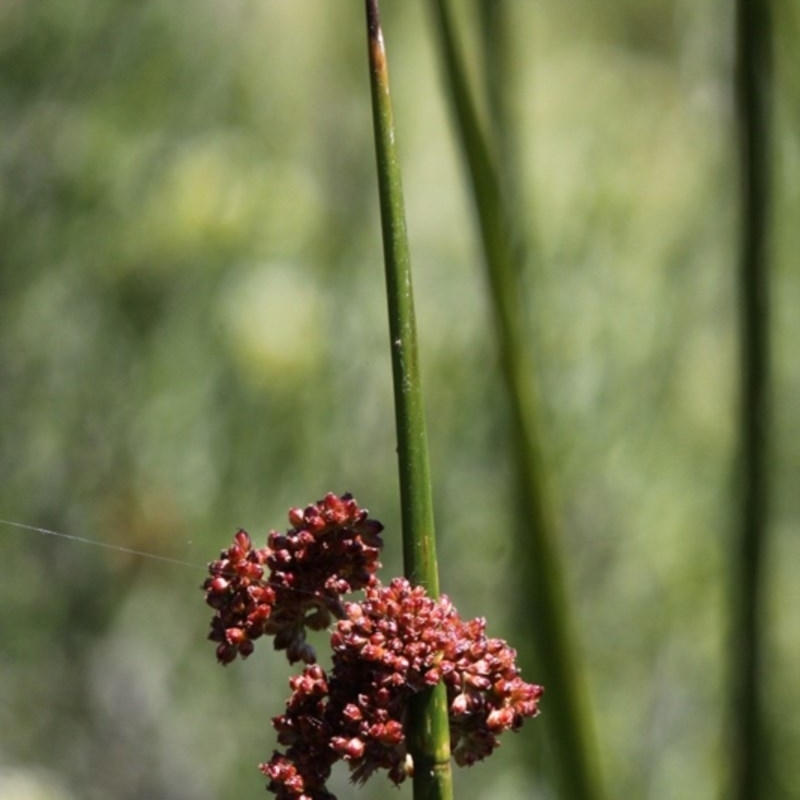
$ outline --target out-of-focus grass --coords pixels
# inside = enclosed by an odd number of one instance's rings
[[[326,2],[151,2],[134,6],[7,2],[0,13],[0,234],[0,515],[204,564],[241,524],[257,536],[284,525],[287,507],[347,488],[388,526],[385,575],[401,573],[390,378],[360,7]],[[715,8],[689,3],[576,3],[544,8],[516,3],[522,196],[533,199],[541,269],[531,280],[548,449],[564,515],[570,586],[575,591],[609,784],[618,795],[662,799],[711,796],[718,781],[722,668],[722,554],[731,528],[728,470],[733,428],[733,183],[725,27]],[[255,764],[272,751],[269,716],[282,708],[287,672],[266,652],[225,671],[214,665],[197,573],[2,528],[0,550],[7,572],[1,584],[0,722],[4,765],[49,771],[72,797],[239,798],[264,792]],[[472,224],[451,144],[422,8],[385,3],[413,255],[444,589],[466,614],[488,616],[490,633],[514,639],[508,616],[508,467],[496,454],[504,424]],[[772,708],[797,706],[791,659],[800,639],[793,603],[798,447],[791,401],[800,389],[793,349],[798,278],[793,266],[797,159],[792,70],[781,60],[775,343],[778,438]],[[456,776],[459,798],[530,797],[535,790],[515,768],[510,742],[487,763]],[[786,754],[796,750],[798,731],[790,715],[775,713],[772,724]],[[388,788],[381,781],[358,794],[381,798]],[[797,783],[787,759],[782,781]]]

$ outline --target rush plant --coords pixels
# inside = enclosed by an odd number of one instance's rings
[[[537,716],[543,687],[522,681],[515,662],[516,652],[501,640],[486,637],[484,619],[462,620],[448,596],[439,594],[426,424],[420,374],[410,261],[400,167],[389,88],[388,69],[377,0],[366,0],[367,38],[393,374],[405,575],[384,585],[376,578],[384,528],[349,496],[330,493],[314,505],[289,510],[290,530],[270,533],[266,547],[255,548],[246,531],[237,532],[230,547],[212,565],[203,589],[214,612],[209,639],[217,643],[217,658],[223,665],[250,654],[259,638],[271,635],[276,650],[284,650],[291,663],[304,662],[304,670],[289,681],[292,692],[284,712],[272,719],[281,747],[261,768],[268,780],[268,789],[282,800],[334,800],[326,785],[334,762],[346,761],[357,784],[383,769],[395,785],[413,775],[414,800],[452,800],[451,762],[469,766],[491,754],[504,730],[518,730],[525,718]],[[330,628],[331,667],[322,669],[305,633]],[[361,601],[343,599],[355,590],[365,593]]]

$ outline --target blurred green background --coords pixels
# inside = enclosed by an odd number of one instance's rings
[[[270,528],[285,528],[287,508],[348,490],[387,525],[384,579],[401,572],[394,425],[362,3],[297,0],[3,1],[0,20],[0,517],[197,564],[177,566],[0,525],[0,800],[207,800],[266,796],[257,766],[275,746],[269,718],[281,710],[290,669],[264,645],[248,662],[220,669],[205,638],[210,614],[198,589],[206,564],[241,525],[262,542]],[[735,481],[737,370],[735,302],[737,186],[731,83],[731,3],[679,0],[537,3],[512,1],[515,135],[521,156],[516,183],[530,227],[530,306],[544,416],[544,447],[557,494],[565,551],[610,796],[675,800],[716,797],[725,767],[726,599],[730,552],[737,521]],[[383,11],[404,167],[444,588],[465,616],[485,615],[490,633],[514,640],[509,592],[511,510],[505,414],[474,227],[448,123],[425,4],[385,0]],[[772,538],[768,554],[767,689],[778,796],[800,797],[800,681],[800,547],[799,317],[800,175],[800,8],[791,0],[777,8],[773,268],[774,421]],[[551,797],[538,773],[548,756],[532,722],[485,763],[455,776],[460,799]],[[330,786],[341,797],[410,797],[409,785],[394,793],[382,776],[356,791],[341,771]],[[478,52],[470,5],[458,6],[469,54]]]

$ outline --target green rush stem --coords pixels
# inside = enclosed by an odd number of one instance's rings
[[[544,719],[555,756],[555,769],[561,797],[571,800],[599,800],[604,797],[589,704],[566,589],[563,562],[557,543],[555,516],[540,452],[537,404],[531,376],[533,357],[525,330],[523,308],[515,251],[512,218],[501,189],[499,173],[480,125],[456,41],[447,0],[431,0],[430,5],[455,128],[460,143],[475,205],[494,315],[500,363],[510,407],[513,449],[518,480],[518,496],[523,526],[515,540],[518,568],[529,577],[520,596],[520,619],[536,649],[537,679],[546,686]]]
[[[754,800],[776,796],[769,782],[770,755],[764,705],[765,674],[763,668],[764,632],[763,603],[765,591],[764,567],[769,519],[768,433],[769,421],[769,300],[768,245],[770,200],[770,164],[771,29],[769,0],[737,0],[735,89],[740,170],[739,319],[740,368],[739,527],[738,538],[733,547],[732,624],[730,692],[731,751],[729,782],[724,795],[735,800]]]
[[[439,587],[435,543],[433,507],[425,416],[418,353],[409,252],[399,158],[395,137],[386,55],[380,23],[378,0],[366,0],[370,76],[389,319],[398,451],[405,574],[412,583],[424,585],[431,597],[438,597]],[[445,685],[441,683],[434,688],[416,695],[411,703],[407,734],[410,752],[414,761],[413,791],[415,800],[452,800],[448,710]]]
[[[518,203],[519,191],[518,185],[520,172],[518,154],[518,144],[515,138],[516,127],[511,102],[513,91],[517,88],[514,81],[516,60],[512,39],[512,11],[508,0],[475,0],[482,58],[483,86],[489,118],[490,135],[496,147],[496,159],[504,189],[510,202]],[[524,260],[524,255],[519,258],[520,268]]]

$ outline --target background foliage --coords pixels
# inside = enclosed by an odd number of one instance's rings
[[[0,798],[193,798],[262,796],[257,764],[272,752],[270,720],[286,696],[288,669],[267,650],[223,671],[214,664],[200,591],[204,567],[240,525],[259,538],[284,525],[286,508],[348,489],[388,526],[384,577],[401,573],[391,385],[361,4],[310,0],[152,0],[138,4],[7,0],[0,10],[0,516],[198,564],[196,571],[1,526]],[[614,795],[663,799],[716,796],[725,759],[723,725],[728,550],[734,528],[736,175],[732,133],[731,4],[712,2],[517,3],[510,3],[516,83],[512,114],[521,161],[516,183],[530,222],[530,308],[546,425],[544,446],[558,494],[570,586],[575,594],[607,779]],[[442,584],[464,615],[486,615],[491,632],[513,640],[508,592],[509,481],[504,418],[476,239],[421,4],[383,3],[404,169],[431,440]],[[796,792],[800,689],[794,676],[800,653],[798,516],[800,368],[792,346],[800,338],[798,250],[798,3],[778,8],[775,165],[773,546],[769,553],[768,687],[778,797]],[[549,796],[529,767],[535,722],[486,763],[456,777],[459,798]],[[388,788],[379,780],[357,796],[381,798]],[[546,742],[536,742],[536,768],[548,759]],[[469,37],[473,20],[465,3],[459,16]]]

